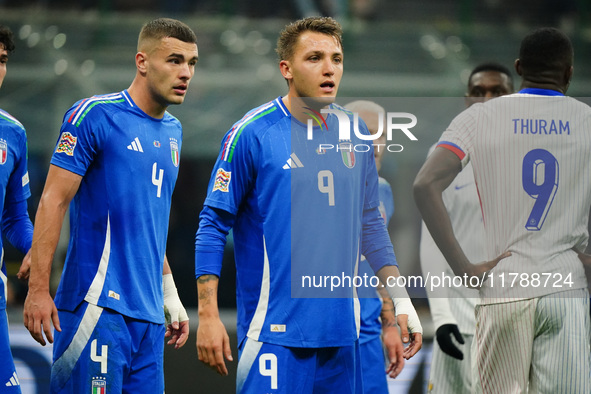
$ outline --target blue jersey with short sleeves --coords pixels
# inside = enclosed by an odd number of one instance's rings
[[[162,274],[168,228],[171,199],[178,173],[182,134],[180,122],[167,112],[162,119],[152,118],[143,112],[132,100],[127,91],[89,98],[76,103],[65,115],[59,139],[51,161],[54,165],[83,176],[79,189],[70,206],[70,241],[62,276],[55,300],[58,309],[72,311],[84,300],[92,304],[112,309],[126,316],[159,324],[164,323],[162,282]]]
[[[358,290],[359,299],[361,310],[361,322],[359,339],[360,343],[364,343],[381,334],[381,327],[380,316],[382,305],[382,300],[374,287],[369,286],[367,287],[360,287]],[[380,213],[387,227],[394,212],[394,201],[391,186],[386,179],[379,177],[379,184]],[[369,277],[375,275],[366,259],[362,259],[359,266],[359,276],[367,275]]]
[[[358,315],[352,286],[331,291],[330,285],[318,287],[303,284],[302,276],[333,275],[352,277],[356,271],[360,253],[365,209],[378,214],[378,178],[372,151],[359,153],[352,149],[337,151],[336,147],[366,142],[359,139],[352,133],[352,140],[339,141],[338,122],[336,115],[328,115],[323,128],[313,125],[313,140],[307,140],[307,126],[293,118],[280,97],[247,113],[224,137],[220,154],[213,170],[205,205],[211,208],[221,209],[235,215],[233,231],[237,276],[238,338],[239,346],[247,336],[255,340],[291,347],[316,347],[349,346],[358,338]],[[208,273],[219,275],[219,269],[204,268],[208,262],[197,260],[197,276]],[[382,221],[376,220],[382,232],[386,231]],[[362,131],[368,133],[363,124]]]
[[[26,200],[30,195],[29,177],[27,169],[27,141],[25,129],[21,123],[15,118],[5,111],[0,109],[0,212],[4,212],[5,202],[12,203]],[[6,309],[6,268],[4,262],[4,255],[0,260],[1,273],[0,271],[0,310]],[[2,237],[0,237],[0,248],[2,248]]]

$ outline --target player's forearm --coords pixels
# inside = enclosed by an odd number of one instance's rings
[[[392,279],[398,277],[399,277],[400,273],[397,266],[392,265],[388,265],[383,267],[378,271],[377,270],[376,275],[380,280],[380,282],[385,286],[382,288],[382,292],[386,292],[388,297],[392,299],[399,298],[408,298],[408,294],[404,287],[398,287],[394,285],[398,282]]]
[[[217,296],[219,278],[214,275],[202,275],[197,278],[198,306],[199,318],[219,317],[218,301]]]
[[[394,327],[398,324],[396,324],[395,310],[393,302],[384,288],[380,288],[379,292],[382,299],[382,308],[380,314],[381,323],[383,328]]]
[[[442,192],[441,185],[434,182],[425,181],[417,177],[414,186],[414,196],[416,204],[433,239],[448,263],[456,275],[462,275],[470,272],[471,265],[460,246],[454,234],[450,218],[442,198]]]
[[[163,275],[170,274],[172,274],[172,272],[166,255],[165,254],[163,265]]]
[[[29,291],[49,291],[49,282],[54,254],[58,243],[64,216],[67,208],[56,206],[50,203],[48,204],[47,198],[42,197],[37,211],[31,251],[31,272],[29,282]]]

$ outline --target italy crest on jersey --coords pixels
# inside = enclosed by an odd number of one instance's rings
[[[6,163],[7,159],[7,144],[5,140],[0,140],[0,165],[4,165]]]
[[[353,168],[355,165],[355,155],[354,148],[351,142],[343,141],[345,142],[339,142],[339,150],[340,150],[343,162],[347,168]]]
[[[106,394],[106,382],[105,378],[99,377],[93,377],[92,384],[92,394]]]
[[[170,143],[171,151],[171,155],[172,161],[175,167],[179,167],[179,161],[180,161],[178,144],[176,140],[172,139],[171,139]]]
[[[77,137],[73,136],[70,132],[63,132],[60,137],[56,151],[56,153],[65,153],[69,156],[73,156],[75,147],[77,143]]]

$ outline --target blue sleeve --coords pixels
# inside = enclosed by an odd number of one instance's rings
[[[79,122],[74,122],[75,116],[81,107],[75,105],[65,114],[64,121],[61,127],[60,135],[50,163],[82,176],[84,176],[88,168],[91,164],[100,148],[101,141],[104,137],[105,123],[108,121],[100,108],[95,107],[82,117]]]
[[[200,216],[199,227],[196,234],[195,249],[195,274],[196,278],[208,274],[220,276],[226,238],[233,225],[236,216],[223,210],[204,206]]]
[[[374,271],[376,272],[386,265],[397,265],[396,259],[391,241],[387,229],[379,211],[378,207],[363,210],[363,217],[362,253],[365,257]]]
[[[22,200],[17,202],[5,202],[2,220],[2,233],[11,244],[24,254],[28,252],[31,247],[33,232],[33,227],[27,211],[27,200]]]
[[[386,217],[386,227],[388,226],[391,219],[393,215],[395,208],[392,190],[390,185],[386,179],[379,177],[379,194],[380,202],[384,204],[385,213]]]

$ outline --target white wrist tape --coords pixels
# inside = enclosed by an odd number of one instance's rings
[[[410,299],[411,298],[398,298],[393,300],[395,306],[395,310],[396,316],[403,314],[408,315],[408,328],[411,333],[418,333],[422,334],[423,330],[419,319],[416,311]]]
[[[396,316],[404,314],[408,316],[408,328],[411,333],[418,333],[422,334],[423,330],[419,319],[415,309],[405,288],[393,286],[391,287],[386,287],[387,290],[394,303]]]
[[[179,298],[178,293],[172,274],[165,274],[163,277],[164,312],[165,312],[166,323],[169,324],[173,322],[181,322],[189,320],[187,313]]]

